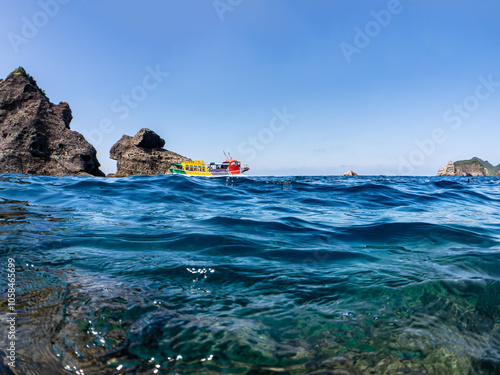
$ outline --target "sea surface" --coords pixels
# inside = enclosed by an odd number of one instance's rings
[[[408,374],[500,374],[500,179],[456,177],[269,177],[209,178],[180,176],[137,176],[126,178],[49,177],[0,174],[0,292],[0,374]],[[15,259],[15,314],[15,367],[8,366],[8,258]]]

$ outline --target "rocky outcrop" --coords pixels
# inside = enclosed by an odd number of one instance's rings
[[[125,135],[116,143],[112,147],[110,151],[110,158],[117,161],[117,173],[108,175],[110,177],[125,177],[138,174],[145,175],[170,174],[169,169],[172,163],[179,163],[190,159],[176,153],[164,149],[165,141],[153,131],[143,128],[133,137]]]
[[[357,174],[351,170],[350,170],[345,173],[340,176],[357,176]]]
[[[50,102],[44,91],[39,88],[35,80],[25,72],[24,68],[18,68],[4,80],[0,80],[0,173],[14,173],[61,176],[66,175],[81,175],[104,176],[104,173],[100,171],[95,149],[80,133],[70,130],[70,123],[72,119],[72,113],[68,103],[62,102],[56,105]]]
[[[500,172],[500,165],[494,166],[487,161],[484,161],[479,158],[475,157],[469,160],[465,160],[454,162],[450,161],[446,166],[441,167],[438,171],[438,176],[498,176]]]
[[[440,168],[439,169],[437,175],[438,176],[455,175],[455,167],[453,161],[449,161],[448,164]]]

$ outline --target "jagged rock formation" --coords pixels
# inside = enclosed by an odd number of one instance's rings
[[[173,152],[163,149],[165,141],[153,131],[143,128],[133,137],[123,135],[119,141],[113,145],[110,151],[110,155],[111,159],[117,160],[117,172],[114,174],[109,174],[108,177],[125,177],[133,175],[146,175],[171,174],[168,170],[172,163],[179,163],[190,159]]]
[[[15,173],[45,175],[81,175],[104,176],[96,156],[96,149],[79,133],[71,130],[69,125],[72,119],[72,113],[68,103],[62,102],[56,105],[50,102],[44,91],[39,88],[35,80],[21,67],[12,72],[5,80],[0,80],[0,173]]]
[[[340,176],[357,176],[357,173],[356,173],[351,170],[350,170],[345,173]]]
[[[449,161],[448,164],[440,168],[439,169],[437,175],[438,176],[442,176],[455,175],[455,166],[453,162],[454,161]]]
[[[484,161],[479,158],[475,157],[469,160],[465,160],[454,162],[450,161],[446,166],[441,167],[438,171],[438,176],[500,176],[500,165],[494,166],[487,161]]]

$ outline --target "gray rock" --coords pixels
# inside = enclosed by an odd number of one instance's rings
[[[14,173],[61,176],[66,175],[81,175],[104,176],[96,156],[96,149],[79,133],[71,130],[69,125],[72,119],[72,113],[68,103],[62,102],[57,105],[52,104],[43,91],[39,88],[34,79],[25,72],[23,68],[18,68],[4,80],[0,80],[0,173]]]
[[[133,175],[147,175],[170,174],[169,169],[172,163],[179,163],[190,159],[174,152],[166,150],[162,148],[165,144],[164,140],[154,132],[143,127],[133,138],[127,135],[123,135],[121,139],[113,145],[110,151],[110,158],[117,161],[117,172],[114,174],[109,174],[108,177],[125,177]]]
[[[132,138],[132,143],[138,147],[147,148],[156,148],[160,149],[164,147],[165,141],[158,135],[154,132],[148,129],[143,128]]]

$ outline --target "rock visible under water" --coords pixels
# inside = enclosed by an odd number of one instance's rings
[[[133,137],[125,135],[116,143],[112,147],[110,151],[110,157],[117,161],[117,172],[114,174],[109,174],[108,177],[125,177],[133,175],[147,175],[170,174],[169,169],[172,163],[179,163],[190,159],[174,152],[163,149],[165,142],[161,137],[151,130],[143,128]]]
[[[72,113],[68,103],[62,102],[57,105],[51,103],[44,91],[39,88],[35,80],[21,67],[12,72],[5,80],[0,80],[0,173],[15,173],[41,175],[54,175],[58,176],[71,175],[104,176],[96,156],[96,150],[80,133],[70,130],[70,123],[72,119]]]

